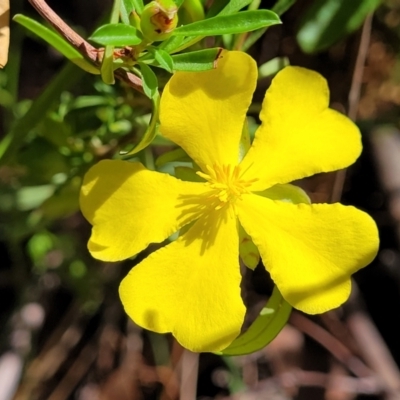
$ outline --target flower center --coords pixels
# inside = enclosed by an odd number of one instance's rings
[[[222,165],[213,165],[213,168],[208,165],[206,167],[208,173],[200,172],[195,172],[207,181],[206,185],[207,185],[213,190],[209,198],[213,200],[217,200],[215,207],[215,209],[220,209],[227,204],[232,203],[244,193],[249,193],[248,187],[258,179],[246,180],[242,179],[243,171],[241,171],[240,166]]]

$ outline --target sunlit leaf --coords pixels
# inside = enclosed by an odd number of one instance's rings
[[[172,58],[166,51],[162,49],[156,48],[153,53],[154,53],[155,60],[159,63],[159,65],[169,72],[173,73],[174,67],[174,63]]]
[[[95,42],[104,46],[108,45],[117,46],[129,46],[138,45],[142,40],[139,36],[137,30],[133,26],[117,23],[119,24],[110,24],[104,25],[100,27],[91,35],[89,39]]]
[[[173,36],[168,39],[160,44],[157,48],[162,49],[169,53],[180,47],[185,40],[184,36]]]
[[[56,33],[51,30],[38,22],[30,18],[20,14],[18,14],[13,17],[14,21],[20,24],[44,40],[57,50],[72,62],[84,70],[90,73],[95,74],[99,74],[100,70],[90,63],[73,47]]]
[[[159,116],[159,95],[157,90],[155,94],[152,98],[153,107],[153,111],[150,122],[147,128],[145,133],[140,141],[133,149],[128,152],[120,153],[122,155],[127,157],[135,154],[144,149],[152,143],[157,134],[157,124]]]
[[[267,10],[256,10],[252,11],[246,11],[231,15],[216,16],[205,20],[195,22],[191,24],[185,25],[174,30],[174,35],[193,35],[210,36],[226,34],[232,34],[252,31],[264,27],[281,23],[280,19],[274,12]]]
[[[139,62],[140,67],[142,76],[143,85],[143,89],[148,98],[153,98],[158,92],[158,82],[157,77],[150,67],[147,64]]]
[[[218,57],[222,50],[221,48],[214,48],[212,49],[208,49],[174,55],[171,56],[174,64],[174,71],[203,71],[212,69],[216,68]]]

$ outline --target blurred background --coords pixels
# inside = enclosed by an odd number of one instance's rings
[[[297,183],[305,188],[314,202],[341,201],[367,211],[378,224],[381,240],[380,252],[372,264],[355,274],[352,297],[342,308],[314,318],[294,311],[288,325],[269,346],[251,355],[231,358],[210,354],[193,354],[183,350],[170,336],[144,332],[124,315],[117,291],[119,283],[132,266],[157,247],[152,246],[134,259],[119,263],[103,263],[91,258],[86,247],[91,228],[79,212],[78,197],[82,174],[99,159],[110,158],[137,142],[147,126],[151,110],[150,100],[119,81],[112,87],[73,66],[48,45],[15,23],[11,22],[11,45],[8,65],[0,74],[0,149],[11,133],[17,138],[0,164],[0,399],[37,400],[153,400],[229,399],[236,400],[354,400],[400,399],[400,135],[399,131],[400,79],[400,1],[297,0],[282,16],[283,25],[270,27],[248,50],[260,67],[260,79],[249,118],[250,126],[257,127],[260,104],[274,72],[287,63],[317,70],[327,78],[331,91],[331,106],[355,119],[363,134],[364,153],[346,173],[320,175]],[[48,0],[48,4],[75,30],[85,37],[108,18],[112,2],[107,0]],[[250,318],[270,294],[271,282],[260,264],[253,275],[244,271],[244,290]],[[153,146],[139,153],[140,160],[166,169],[170,167],[156,160],[172,147],[158,136]],[[11,0],[11,16],[22,13],[40,21],[40,17],[27,0]],[[275,1],[262,1],[261,8],[271,8]],[[204,41],[204,46],[221,44],[212,38]],[[167,82],[166,74],[158,76],[161,82]]]

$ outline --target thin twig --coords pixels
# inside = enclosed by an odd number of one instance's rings
[[[311,337],[330,352],[335,358],[348,368],[351,372],[360,377],[369,377],[374,375],[373,371],[371,370],[357,357],[341,342],[326,330],[301,314],[295,311],[294,310],[289,320],[290,323],[302,332]]]
[[[368,316],[362,311],[352,313],[347,322],[352,333],[359,344],[360,350],[368,363],[384,385],[386,394],[385,400],[400,400],[400,372],[391,354],[377,329]]]
[[[181,371],[180,394],[180,400],[196,400],[197,386],[198,366],[199,354],[191,352],[188,350],[184,350],[182,357],[181,364]]]
[[[94,47],[68,26],[47,4],[44,0],[28,0],[31,4],[43,18],[55,28],[65,40],[80,52],[83,56],[96,65],[100,67],[99,50]],[[139,92],[143,92],[143,88],[141,79],[135,75],[120,68],[113,72],[117,78],[125,82],[130,86]]]
[[[363,25],[359,47],[352,78],[351,88],[349,92],[348,101],[349,106],[348,113],[349,118],[354,121],[356,119],[359,101],[365,62],[368,52],[372,22],[373,13],[367,16],[367,17]],[[344,169],[336,172],[331,195],[331,202],[336,202],[340,200],[346,176],[346,170]]]

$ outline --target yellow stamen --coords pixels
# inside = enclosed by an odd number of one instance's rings
[[[208,198],[213,201],[213,207],[217,210],[230,203],[232,204],[245,193],[249,193],[248,189],[257,179],[246,180],[242,179],[244,173],[238,165],[234,166],[230,165],[213,165],[213,167],[206,165],[206,169],[207,173],[203,172],[195,172],[201,177],[207,181],[207,185],[212,189],[212,191]]]

